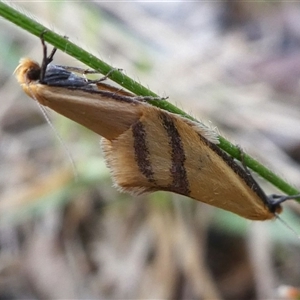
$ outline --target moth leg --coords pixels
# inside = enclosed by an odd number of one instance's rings
[[[48,64],[53,61],[53,58],[57,50],[57,49],[55,46],[52,50],[49,56],[47,56],[47,47],[45,43],[44,36],[46,32],[47,34],[47,30],[45,30],[41,33],[40,38],[42,44],[43,50],[43,62],[46,61],[47,63]]]
[[[43,58],[41,66],[40,78],[40,82],[43,82],[45,75],[46,69],[49,63],[51,63],[56,52],[57,48],[54,47],[51,52],[49,56],[47,54],[47,45],[45,44],[44,35],[47,31],[48,30],[45,30],[41,33],[40,38],[42,44],[43,50]]]
[[[133,97],[134,99],[134,100],[146,102],[153,101],[163,101],[168,99],[170,97],[166,96],[168,97],[152,96],[137,96]]]
[[[81,68],[77,67],[61,65],[56,65],[59,67],[66,69],[67,71],[77,73],[82,75],[91,74],[100,74],[100,72],[95,70]],[[103,77],[98,80],[94,80],[97,81],[102,81],[108,78],[111,74],[111,73],[115,71],[115,70],[122,71],[122,69],[112,69]]]
[[[116,71],[122,72],[123,70],[124,69],[116,68],[112,68],[108,73],[99,79],[93,80],[89,80],[89,83],[95,83],[95,84],[106,80]],[[84,71],[83,75],[90,74],[99,74],[99,72],[94,70],[85,70],[85,73]]]
[[[86,79],[86,76],[84,75],[91,74],[101,74],[99,71],[88,69],[81,68],[77,67],[57,65],[59,67],[61,67],[70,72],[77,73],[84,76]],[[91,80],[87,79],[89,83],[93,83],[95,84],[104,81],[109,78],[112,73],[116,71],[123,71],[123,69],[115,68],[113,68],[104,76],[99,79],[93,80]]]
[[[57,50],[56,46],[55,48],[54,46],[49,56],[47,54],[47,46],[44,39],[44,34],[47,33],[47,30],[44,30],[40,35],[40,39],[42,44],[43,52],[43,58],[41,66],[40,77],[40,82],[43,82],[45,75],[46,70],[48,65],[53,61],[53,58]],[[67,35],[66,37],[65,35],[64,38],[68,39]]]
[[[82,75],[87,74],[98,74],[98,72],[91,70],[81,68],[77,67],[68,66],[62,65],[55,65],[58,67],[63,68],[68,71],[73,73],[77,73]]]

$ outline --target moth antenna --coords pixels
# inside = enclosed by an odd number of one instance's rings
[[[37,104],[41,111],[45,119],[53,131],[57,138],[59,142],[62,146],[65,152],[65,153],[71,164],[75,180],[77,181],[79,176],[78,177],[78,172],[73,158],[70,152],[63,139],[59,133],[54,126],[49,117],[44,107],[38,102],[37,103]]]
[[[35,98],[33,93],[32,92],[32,96],[35,101],[36,102],[46,121],[49,125],[57,138],[59,142],[63,148],[65,153],[71,164],[75,180],[77,181],[78,179],[79,178],[77,169],[73,158],[68,148],[64,142],[63,138],[61,136],[54,126],[49,117],[46,110]]]
[[[298,239],[300,239],[300,235],[285,221],[276,213],[274,214],[276,219],[278,220],[287,228],[295,235],[296,235]]]

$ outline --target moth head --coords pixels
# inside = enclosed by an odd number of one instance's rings
[[[32,82],[33,81],[38,81],[40,77],[41,68],[39,64],[35,62],[28,58],[22,58],[20,61],[18,66],[14,72],[18,81],[21,85],[24,84],[28,84]]]

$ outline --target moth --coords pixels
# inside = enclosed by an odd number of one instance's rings
[[[27,95],[45,106],[86,127],[102,136],[102,145],[106,161],[112,175],[115,184],[121,191],[137,194],[162,190],[177,193],[231,212],[248,219],[255,220],[267,220],[273,218],[282,211],[281,203],[286,200],[297,197],[272,195],[268,197],[260,187],[246,168],[239,165],[227,154],[218,147],[218,138],[217,134],[205,126],[180,116],[150,105],[145,97],[140,97],[102,82],[89,80],[73,72],[81,69],[60,66],[51,64],[56,48],[48,57],[46,46],[42,38],[44,54],[43,61],[41,65],[28,58],[22,58],[15,72],[17,80]]]

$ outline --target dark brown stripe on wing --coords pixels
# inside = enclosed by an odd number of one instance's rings
[[[250,189],[254,191],[262,201],[267,207],[271,207],[272,205],[268,197],[264,192],[262,189],[252,176],[250,173],[250,175],[246,172],[244,168],[243,168],[235,162],[233,157],[230,156],[222,150],[216,145],[212,143],[205,138],[199,134],[199,137],[201,141],[210,147],[212,151],[219,155],[228,166],[248,185]]]
[[[149,182],[154,183],[155,183],[154,174],[150,160],[150,155],[148,147],[147,148],[146,132],[145,128],[142,122],[139,121],[132,125],[132,130],[134,141],[135,160],[138,165],[140,172],[147,178]]]
[[[184,164],[186,159],[184,150],[181,138],[177,129],[171,117],[163,111],[160,115],[164,129],[166,130],[169,141],[169,145],[171,149],[171,158],[172,162],[171,166],[170,171],[173,181],[171,187],[170,185],[170,190],[188,196],[190,193],[188,180],[186,170]]]
[[[86,93],[90,94],[94,94],[98,95],[102,97],[107,97],[107,98],[116,100],[121,102],[134,103],[138,103],[139,101],[135,99],[135,96],[124,95],[121,90],[119,93],[118,91],[114,92],[103,90],[97,90],[92,86],[94,85],[88,84],[90,85],[80,87],[74,86],[65,86],[67,89],[72,90],[80,90]]]

